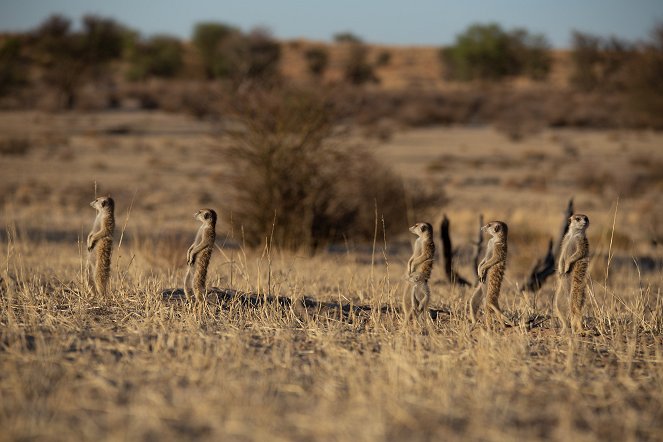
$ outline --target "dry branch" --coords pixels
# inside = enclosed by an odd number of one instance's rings
[[[469,286],[472,284],[457,273],[453,268],[453,251],[449,231],[450,222],[445,213],[441,225],[440,232],[443,249],[443,257],[445,272],[450,283]]]
[[[540,289],[548,277],[555,273],[556,258],[559,254],[563,238],[568,229],[568,219],[573,215],[573,199],[570,199],[567,206],[559,237],[553,249],[553,239],[550,239],[547,251],[543,258],[538,259],[532,269],[528,278],[522,285],[522,290],[534,293]]]
[[[484,222],[483,214],[481,214],[479,218],[479,222],[478,237],[477,241],[475,244],[475,248],[474,265],[473,269],[475,270],[475,283],[479,282],[479,277],[476,271],[480,262],[483,245],[483,238],[482,229]]]

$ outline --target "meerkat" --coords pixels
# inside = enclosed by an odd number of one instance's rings
[[[507,224],[501,221],[492,221],[482,227],[481,231],[491,235],[491,239],[488,241],[484,258],[479,264],[477,270],[479,278],[479,282],[470,300],[470,318],[473,323],[477,321],[477,313],[483,298],[485,297],[485,304],[486,312],[491,311],[509,325],[511,322],[501,310],[498,300],[506,266],[507,253],[508,228]]]
[[[562,314],[559,307],[559,298],[562,291],[567,291],[570,282],[569,308],[571,315],[571,328],[574,333],[582,331],[582,309],[584,305],[586,278],[589,260],[589,243],[585,233],[589,225],[589,220],[587,216],[582,214],[575,214],[569,218],[569,228],[562,241],[558,266],[558,283],[554,301],[555,314],[562,323],[562,333],[568,326],[566,319]]]
[[[186,296],[190,298],[194,296],[199,300],[203,300],[206,293],[205,287],[208,267],[215,242],[216,234],[215,229],[217,218],[216,212],[212,209],[201,209],[193,215],[195,219],[199,220],[202,224],[197,232],[194,242],[189,248],[187,252],[187,270],[184,281],[184,289]]]
[[[96,209],[97,213],[92,229],[87,238],[87,246],[88,254],[87,277],[88,288],[96,295],[106,296],[107,292],[110,275],[110,269],[113,241],[113,235],[115,226],[114,207],[114,200],[109,196],[105,197],[98,197],[89,204]]]
[[[428,223],[417,223],[409,228],[410,232],[417,235],[418,237],[413,246],[413,254],[408,261],[406,279],[412,286],[409,296],[406,291],[404,302],[407,320],[415,316],[419,318],[426,309],[430,299],[430,289],[428,283],[432,271],[435,249],[432,225]]]

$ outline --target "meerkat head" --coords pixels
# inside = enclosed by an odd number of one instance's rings
[[[198,210],[194,215],[194,218],[200,221],[204,224],[215,225],[217,220],[217,213],[212,209],[206,208]]]
[[[114,201],[110,196],[98,197],[89,204],[99,212],[113,212],[114,208]]]
[[[432,225],[428,223],[424,222],[422,223],[417,223],[409,228],[410,231],[420,237],[423,236],[431,236],[432,234]]]
[[[569,219],[569,229],[573,231],[578,231],[576,232],[584,231],[588,228],[589,224],[589,219],[586,215],[582,214],[573,214]]]
[[[507,224],[501,221],[492,221],[485,225],[481,229],[482,231],[488,233],[493,237],[498,236],[506,236],[508,233],[508,228]]]

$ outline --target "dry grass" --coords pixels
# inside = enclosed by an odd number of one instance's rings
[[[532,329],[470,326],[463,310],[469,291],[446,285],[438,262],[432,275],[432,304],[452,312],[423,327],[403,323],[398,314],[373,314],[342,320],[334,312],[308,318],[286,308],[207,304],[201,306],[161,301],[160,290],[181,285],[185,251],[198,224],[190,217],[201,203],[225,210],[224,167],[215,155],[214,127],[171,115],[132,113],[130,130],[115,135],[104,129],[128,124],[120,114],[52,116],[38,114],[0,115],[0,126],[8,137],[32,137],[26,154],[3,156],[0,165],[3,231],[0,258],[0,440],[266,440],[503,440],[526,439],[579,440],[660,440],[663,433],[663,270],[632,265],[632,257],[647,256],[660,264],[660,248],[650,245],[649,221],[659,233],[660,180],[651,165],[661,161],[660,134],[552,131],[515,143],[489,129],[428,129],[399,133],[373,146],[375,153],[405,178],[416,176],[443,182],[460,272],[467,277],[479,210],[488,218],[506,219],[512,232],[509,263],[501,303],[510,316],[522,319],[550,313],[551,283],[539,294],[535,312],[517,287],[558,227],[566,199],[575,193],[577,209],[591,216],[592,276],[585,314],[587,333],[576,337],[561,336],[551,319]],[[212,258],[209,285],[293,296],[313,295],[320,299],[376,305],[399,304],[410,237],[377,237],[376,246],[348,243],[336,250],[312,256],[279,250],[243,249],[240,222],[225,212],[218,234],[220,248]],[[110,190],[117,202],[118,237],[125,226],[122,246],[115,249],[110,297],[97,300],[83,291],[81,268],[84,257],[81,244],[95,213],[85,205],[93,198],[95,179],[102,194]],[[613,229],[616,195],[609,184],[601,191],[579,189],[576,182],[588,165],[620,176],[643,174],[649,187],[620,199]],[[545,178],[545,187],[526,183],[527,176]],[[435,158],[443,167],[428,169]],[[80,171],[62,176],[56,170]]]
[[[304,319],[287,310],[210,304],[199,306],[161,301],[159,289],[177,284],[179,276],[170,266],[149,265],[129,248],[118,251],[111,294],[107,299],[93,299],[83,292],[75,245],[10,241],[3,246],[3,276],[12,275],[0,301],[0,318],[2,322],[0,393],[3,397],[0,419],[6,439],[203,439],[294,439],[423,440],[432,438],[502,440],[518,438],[657,440],[663,430],[663,369],[661,290],[640,282],[631,272],[613,274],[607,287],[595,279],[586,311],[589,333],[575,338],[559,337],[550,320],[534,330],[472,328],[461,311],[468,293],[435,283],[435,304],[449,306],[452,313],[423,329],[402,323],[397,315],[375,314],[345,322],[334,315]],[[399,277],[405,256],[390,257],[389,266],[379,259],[375,268],[355,254],[310,258],[277,252],[271,260],[271,287],[273,292],[377,304],[396,301],[402,288]],[[234,251],[234,288],[267,290],[268,257]],[[528,316],[528,306],[509,283],[503,303],[511,315]],[[213,284],[229,286],[230,255],[214,257]]]

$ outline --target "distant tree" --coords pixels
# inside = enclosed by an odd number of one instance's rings
[[[82,31],[76,32],[72,31],[70,20],[62,16],[54,15],[45,20],[32,34],[38,54],[37,59],[43,70],[45,80],[59,91],[62,95],[65,108],[70,109],[74,107],[76,102],[76,91],[82,82],[99,74],[110,61],[120,57],[122,53],[126,29],[112,20],[93,16],[87,16],[83,18]]]
[[[391,54],[389,51],[385,50],[379,53],[374,64],[378,67],[388,66],[391,61]]]
[[[624,90],[626,86],[625,70],[636,54],[636,49],[631,43],[614,37],[604,38],[584,33],[574,32],[572,36],[572,59],[573,67],[570,79],[572,85],[581,90],[588,91],[600,88],[605,91],[612,90]]]
[[[181,42],[175,37],[164,35],[156,35],[144,42],[138,42],[135,46],[130,57],[131,65],[129,73],[129,78],[133,80],[142,80],[149,77],[156,77],[171,78],[176,76],[181,70],[183,66],[183,50]]]
[[[550,51],[550,45],[546,38],[541,34],[530,34],[526,29],[514,29],[510,34],[511,49],[518,63],[519,67],[521,73],[535,80],[544,80],[549,74],[552,64],[552,59]]]
[[[281,53],[280,44],[272,38],[268,30],[262,29],[255,29],[247,35],[241,33],[238,29],[219,23],[202,23],[197,25],[194,31],[193,41],[200,54],[208,78],[226,78],[239,83],[245,79],[262,80],[278,78],[278,69]]]
[[[281,48],[279,43],[273,38],[268,30],[259,28],[252,31],[247,37],[248,47],[248,67],[246,75],[249,79],[255,79],[265,81],[271,81],[278,77],[278,71],[281,54]]]
[[[499,80],[506,77],[525,74],[535,79],[542,79],[546,77],[550,69],[551,61],[548,43],[544,36],[537,34],[531,34],[523,29],[516,29],[510,32],[505,31],[496,23],[489,24],[476,24],[471,26],[464,32],[456,37],[455,45],[441,50],[440,56],[445,65],[447,76],[451,79],[466,81],[473,80]]]
[[[344,63],[344,76],[347,81],[355,85],[361,85],[368,82],[378,82],[378,79],[375,75],[374,70],[374,66],[368,62],[368,49],[364,44],[358,43],[351,43],[348,47]]]
[[[358,36],[350,32],[342,32],[334,35],[334,41],[338,43],[351,43],[356,44],[363,43],[363,40]]]
[[[647,113],[658,120],[657,127],[661,127],[660,117],[663,113],[663,23],[659,23],[653,28],[651,41],[647,42],[633,59],[628,68],[627,85],[632,104],[635,110]]]
[[[13,89],[27,84],[27,74],[26,63],[21,53],[22,47],[22,39],[15,37],[9,37],[0,43],[0,96],[5,95]]]
[[[313,47],[308,49],[305,53],[305,57],[307,62],[309,72],[316,77],[321,77],[324,73],[327,68],[329,61],[329,53],[327,49],[323,47]]]
[[[194,29],[192,40],[200,55],[206,75],[209,79],[226,76],[228,73],[228,61],[224,59],[223,48],[223,42],[230,38],[241,34],[239,29],[225,24],[212,22],[204,22],[196,25]]]
[[[126,29],[111,19],[90,15],[83,17],[83,26],[82,35],[84,43],[84,50],[88,64],[96,68],[103,65],[110,60],[117,59],[122,56],[124,47],[124,36]]]

